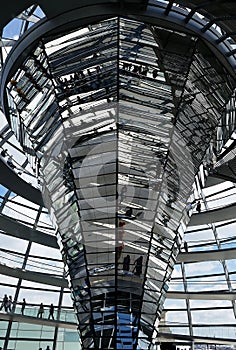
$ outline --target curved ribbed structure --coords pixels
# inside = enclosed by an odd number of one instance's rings
[[[3,75],[5,112],[9,115],[12,127],[36,169],[41,182],[44,201],[57,225],[62,254],[67,267],[70,284],[78,319],[83,349],[154,349],[158,336],[158,325],[168,285],[189,217],[187,211],[187,204],[192,192],[194,177],[207,151],[209,164],[211,153],[209,147],[228,101],[233,93],[234,80],[206,44],[193,32],[184,33],[161,28],[156,25],[127,18],[105,16],[102,20],[92,22],[89,26],[79,26],[59,34],[56,30],[46,33],[44,37],[34,39],[19,60],[13,64],[10,53]],[[26,45],[23,37],[15,51],[19,53]]]

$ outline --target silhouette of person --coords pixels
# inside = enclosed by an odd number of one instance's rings
[[[199,200],[197,203],[196,209],[199,214],[201,211],[201,203]]]
[[[26,301],[24,297],[23,300],[21,308],[21,314],[24,315],[25,305],[26,307]]]
[[[1,152],[1,156],[4,157],[6,157],[8,149],[7,151],[7,149],[3,149]]]
[[[184,246],[185,252],[188,252],[188,245],[186,241],[184,241]]]
[[[48,319],[50,319],[51,316],[54,321],[54,306],[52,303],[50,306]]]
[[[9,297],[5,294],[3,299],[2,304],[0,308],[1,311],[4,306],[5,313],[6,312],[7,312],[8,298]]]
[[[121,188],[120,197],[120,202],[123,202],[127,192],[127,186],[125,185]]]
[[[42,318],[44,312],[44,308],[43,303],[41,303],[38,310],[37,316],[38,318]]]
[[[130,255],[126,255],[128,256],[124,257],[123,264],[123,270],[125,271],[129,271],[130,267]]]
[[[5,308],[7,308],[7,312],[11,312],[12,310],[13,301],[12,300],[12,296],[9,296],[7,303],[7,307]]]
[[[122,254],[122,252],[124,248],[124,243],[122,243],[124,242],[120,243],[118,247],[115,248],[116,254],[116,260],[118,261],[120,258]]]
[[[141,256],[134,261],[135,265],[134,270],[135,270],[134,274],[138,276],[140,276],[142,274],[142,270],[143,256]]]
[[[131,207],[127,207],[125,215],[128,217],[131,217],[132,215],[132,208]]]
[[[84,287],[84,291],[87,293],[89,293],[89,279],[86,277],[84,280],[85,286]]]
[[[13,170],[15,167],[12,160],[13,157],[11,156],[9,156],[7,160],[7,163]]]

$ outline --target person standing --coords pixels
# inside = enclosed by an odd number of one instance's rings
[[[12,296],[9,296],[7,303],[7,308],[6,306],[7,310],[5,311],[9,312],[12,312],[12,304],[13,306]]]
[[[1,156],[4,157],[8,156],[7,155],[8,150],[7,149],[3,149],[1,152]]]
[[[4,306],[4,311],[7,312],[8,298],[9,297],[5,294],[3,299],[2,302],[0,309],[1,311]]]
[[[197,212],[200,213],[201,211],[201,204],[200,200],[198,200],[196,208]]]
[[[125,271],[129,271],[130,267],[130,255],[126,255],[128,256],[124,257],[123,264],[123,270]]]
[[[54,306],[52,303],[50,306],[48,319],[50,319],[51,316],[54,321]]]
[[[141,256],[134,261],[135,265],[134,270],[137,270],[134,273],[135,275],[140,276],[142,274],[142,270],[143,256]]]
[[[26,307],[26,301],[24,297],[23,300],[21,308],[21,314],[24,315],[25,305]]]
[[[43,303],[41,303],[38,310],[37,318],[42,318],[44,312],[44,308]]]
[[[185,240],[184,242],[184,249],[187,254],[188,252],[188,244]]]

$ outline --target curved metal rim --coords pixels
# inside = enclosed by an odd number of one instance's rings
[[[8,56],[2,71],[1,82],[1,99],[5,114],[9,120],[8,110],[4,107],[6,102],[5,87],[9,76],[20,66],[32,49],[39,41],[43,37],[50,39],[54,36],[67,31],[109,18],[119,16],[133,20],[141,21],[148,24],[160,26],[161,25],[165,28],[176,30],[200,37],[211,49],[228,71],[234,78],[236,73],[234,67],[235,61],[232,56],[226,55],[229,53],[224,42],[217,43],[217,39],[216,34],[212,30],[204,32],[201,31],[202,27],[197,22],[192,20],[185,24],[180,13],[172,13],[166,16],[164,12],[164,7],[148,6],[145,11],[131,11],[130,7],[121,9],[117,4],[104,3],[99,5],[87,5],[57,16],[52,19],[42,19],[21,37],[11,51]]]

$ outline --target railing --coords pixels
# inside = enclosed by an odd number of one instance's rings
[[[77,324],[77,321],[76,316],[73,309],[63,309],[57,308],[55,307],[53,315],[55,321],[66,322],[73,323]],[[5,313],[11,315],[19,315],[25,316],[32,317],[36,317],[37,319],[39,308],[39,306],[27,306],[25,307],[23,315],[21,311],[21,305],[17,305],[14,307],[12,307],[12,311],[5,311],[4,306],[0,312]],[[42,315],[42,319],[51,319],[52,321],[52,317],[49,318],[50,312],[50,307],[48,306],[44,306],[44,312]]]

